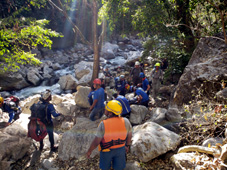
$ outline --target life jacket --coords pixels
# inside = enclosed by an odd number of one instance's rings
[[[109,148],[110,149],[114,149],[119,148],[125,146],[126,139],[127,135],[127,130],[125,126],[125,122],[123,118],[121,117],[114,117],[112,118],[108,118],[110,119],[103,120],[105,131],[104,137],[103,138],[100,143],[99,148],[100,151],[109,151]],[[108,150],[106,150],[107,148]]]
[[[47,114],[47,110],[48,104],[43,103],[39,102],[37,103],[35,103],[30,107],[31,113],[30,121],[28,125],[28,136],[37,141],[42,141],[40,140],[44,139],[47,134],[46,124],[48,124]]]
[[[37,141],[41,141],[42,140],[46,137],[47,133],[46,125],[39,119],[37,118],[32,118],[31,116],[30,121],[28,125],[28,132],[27,136],[32,138],[33,139]]]

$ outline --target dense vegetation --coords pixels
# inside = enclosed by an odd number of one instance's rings
[[[1,41],[0,50],[0,65],[4,71],[10,71],[18,69],[20,64],[38,64],[39,62],[30,51],[39,45],[50,48],[52,42],[50,38],[61,36],[55,30],[64,34],[63,23],[70,25],[69,29],[71,29],[74,35],[74,43],[81,41],[90,45],[94,48],[98,46],[94,53],[99,53],[101,42],[98,42],[98,35],[104,36],[99,39],[110,39],[119,35],[125,36],[130,35],[136,35],[146,39],[144,46],[145,50],[142,57],[152,56],[160,60],[167,57],[170,63],[169,73],[181,73],[189,60],[199,38],[206,36],[215,36],[216,33],[225,32],[226,22],[227,2],[223,0],[162,0],[135,0],[131,1],[127,0],[71,0],[22,0],[19,2],[12,0],[4,0],[0,5],[2,10],[0,14],[0,37]],[[46,18],[52,23],[48,25],[48,21],[42,20]],[[56,29],[52,32],[49,28]],[[227,43],[226,35],[224,41]]]

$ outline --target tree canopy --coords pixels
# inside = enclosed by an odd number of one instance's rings
[[[42,13],[35,17],[35,12],[44,9],[47,11],[52,11],[58,7],[64,11],[59,14],[65,20],[66,19],[73,25],[72,29],[76,30],[74,34],[80,36],[80,41],[95,45],[100,49],[101,43],[90,42],[97,38],[97,34],[106,34],[109,39],[119,34],[123,36],[130,35],[137,35],[142,38],[149,38],[144,45],[145,49],[143,57],[151,55],[158,58],[170,55],[176,56],[180,55],[186,57],[182,61],[186,62],[194,49],[199,38],[206,36],[215,36],[216,33],[224,32],[224,37],[222,40],[227,44],[227,39],[225,33],[227,21],[226,17],[227,13],[227,2],[223,0],[155,0],[135,0],[131,1],[127,0],[45,0],[24,0],[18,1],[8,0],[4,0],[0,5],[3,9],[0,15],[0,32],[1,38],[0,53],[1,57],[0,61],[4,71],[9,70],[16,70],[20,64],[28,64],[26,63],[38,64],[39,62],[30,51],[40,45],[51,48],[51,37],[59,37],[60,34],[47,28],[48,22]],[[55,24],[57,30],[63,24]],[[97,22],[94,28],[92,21]],[[100,17],[98,19],[94,18],[96,14]],[[49,22],[54,23],[54,19]],[[163,48],[160,44],[165,44]],[[97,7],[94,11],[94,5]],[[186,65],[183,63],[182,68]],[[84,17],[86,14],[88,17]],[[88,27],[84,26],[88,24]]]

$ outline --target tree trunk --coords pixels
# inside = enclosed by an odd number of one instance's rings
[[[96,0],[93,0],[93,21],[92,25],[93,29],[92,28],[93,42],[94,57],[93,70],[92,81],[96,78],[98,78],[99,70],[99,49],[98,45],[97,28],[97,20],[98,16],[97,5]]]
[[[181,33],[184,33],[185,37],[184,43],[186,51],[190,51],[189,52],[194,49],[195,44],[194,40],[194,36],[191,29],[189,28],[190,24],[189,21],[190,21],[189,4],[189,0],[178,0],[176,1],[177,9],[177,20],[180,21],[181,25],[180,24],[179,29]]]

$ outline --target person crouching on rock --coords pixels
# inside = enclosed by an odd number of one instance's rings
[[[93,150],[99,145],[100,157],[100,167],[102,170],[106,170],[110,169],[112,164],[113,169],[116,170],[122,170],[125,168],[126,164],[126,154],[129,150],[131,144],[132,132],[132,127],[128,119],[126,118],[119,117],[119,116],[122,112],[122,107],[120,102],[116,100],[112,100],[107,103],[107,104],[105,108],[105,114],[107,117],[107,119],[102,121],[99,125],[97,131],[95,139],[94,139],[89,148],[86,154],[87,158],[90,158],[90,156]]]

